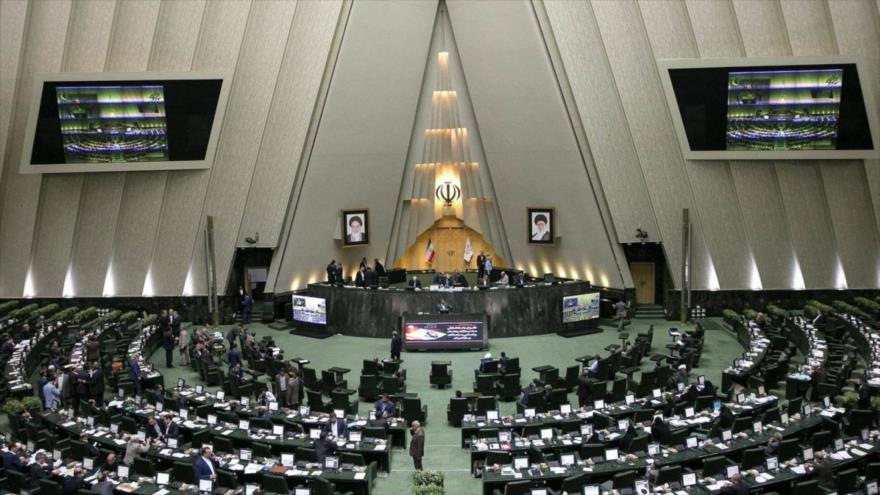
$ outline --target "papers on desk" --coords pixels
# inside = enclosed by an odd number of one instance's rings
[[[187,457],[185,453],[180,452],[176,452],[172,454],[172,457],[177,458],[183,458]]]
[[[725,482],[718,482],[712,484],[706,485],[706,488],[711,491],[718,491],[725,486]]]
[[[114,439],[113,442],[118,445],[124,445],[128,442],[126,440],[120,439]]]
[[[153,493],[153,495],[166,495],[171,492],[165,489],[161,489]]]
[[[64,423],[63,422],[62,426],[68,428],[76,425],[77,423],[74,421],[69,421]]]
[[[685,491],[683,490],[679,490],[675,492],[674,491],[675,495],[687,495],[689,494]]]
[[[832,418],[837,415],[836,414],[833,410],[826,410],[828,409],[821,411],[820,415],[824,417]]]
[[[384,444],[378,444],[374,446],[374,451],[383,451],[386,449],[386,445]]]
[[[244,470],[245,474],[254,474],[262,470],[263,466],[261,464],[253,463],[249,463],[245,468]]]
[[[137,490],[140,486],[136,483],[121,483],[116,485],[115,489],[128,493],[131,493]]]
[[[775,477],[768,473],[759,473],[755,478],[756,483],[765,483],[773,479]]]
[[[355,473],[354,475],[354,479],[357,480],[361,480],[365,479],[366,475],[366,473],[362,472],[358,473]]]
[[[324,472],[320,470],[316,470],[318,471],[313,471],[309,474],[312,476],[316,476],[314,477],[320,476]]]
[[[865,443],[861,443],[857,445],[862,449],[867,450],[871,450],[873,447],[873,445]]]
[[[791,470],[794,473],[802,475],[806,473],[805,466],[803,465],[797,465],[799,466],[792,467]]]
[[[830,456],[832,459],[841,461],[843,460],[847,460],[852,459],[852,457],[849,453],[844,450],[839,452],[833,453]]]
[[[536,439],[531,442],[532,444],[533,445],[537,447],[542,447],[545,445],[543,439]]]
[[[859,449],[852,448],[850,451],[852,454],[857,456],[860,457],[867,455],[867,453]]]
[[[720,442],[713,445],[720,450],[727,450],[729,447],[726,443]]]
[[[564,467],[551,467],[550,470],[555,474],[562,474],[566,473],[566,468]]]
[[[518,423],[525,423],[528,421],[524,418],[517,418],[513,420],[515,421],[513,422]]]

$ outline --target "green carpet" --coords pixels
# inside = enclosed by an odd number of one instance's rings
[[[456,389],[471,392],[475,369],[484,352],[404,352],[404,368],[408,370],[406,390],[418,393],[428,408],[428,420],[425,426],[426,444],[425,468],[444,471],[446,475],[446,494],[481,494],[481,481],[470,476],[469,453],[460,447],[460,429],[448,425],[446,421],[446,405]],[[356,388],[363,359],[388,356],[389,340],[337,335],[321,340],[291,335],[285,331],[275,330],[261,324],[251,324],[250,328],[259,336],[270,335],[284,351],[287,358],[304,357],[311,360],[310,366],[319,371],[337,365],[353,370],[347,376],[350,388]],[[617,330],[606,325],[602,333],[566,339],[552,334],[529,337],[489,339],[489,350],[494,356],[504,350],[508,356],[520,358],[523,384],[536,376],[531,368],[547,364],[557,366],[563,375],[566,367],[578,364],[574,359],[587,354],[607,355],[606,345],[619,342]],[[704,375],[720,387],[722,370],[743,352],[734,336],[720,325],[713,323],[707,331],[700,365],[691,376]],[[410,493],[412,462],[405,450],[397,449],[392,452],[392,472],[388,477],[377,479],[374,493],[378,495]],[[655,325],[654,352],[664,352],[664,344],[669,341],[668,328],[684,326],[660,320],[635,320],[625,329],[631,336],[646,331],[649,325]],[[431,360],[448,360],[452,362],[453,378],[452,388],[437,390],[428,385]],[[164,371],[166,384],[173,386],[179,376],[189,383],[198,383],[198,376],[189,367],[164,370],[164,352],[160,350],[152,356],[152,362]],[[500,402],[501,415],[507,415],[515,413],[515,402]],[[359,413],[365,416],[372,404],[360,402]],[[578,402],[572,393],[569,398],[574,405]],[[175,364],[179,358],[175,353]],[[646,366],[652,362],[644,360]]]

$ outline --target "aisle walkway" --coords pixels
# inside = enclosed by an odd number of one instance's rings
[[[404,367],[407,371],[407,391],[417,392],[428,407],[425,468],[446,471],[446,494],[481,494],[481,481],[470,476],[468,451],[460,448],[460,429],[449,426],[446,421],[446,405],[456,389],[471,392],[475,369],[483,352],[425,352],[403,353]],[[350,388],[356,388],[363,359],[388,356],[389,340],[336,335],[323,340],[290,335],[285,331],[274,330],[262,324],[251,324],[250,328],[259,336],[271,335],[289,358],[301,356],[311,360],[310,366],[318,370],[338,365],[353,370],[347,376]],[[552,334],[530,337],[490,339],[490,351],[494,356],[504,350],[510,357],[520,357],[523,384],[536,376],[531,367],[547,364],[558,366],[564,374],[565,367],[577,364],[575,358],[590,353],[608,354],[604,349],[608,344],[619,343],[616,329],[605,327],[603,333],[567,339]],[[701,367],[694,371],[694,376],[702,374],[720,386],[721,372],[743,350],[732,335],[718,326],[710,325],[716,329],[707,330]],[[396,449],[392,456],[392,472],[388,477],[377,480],[374,494],[379,495],[404,495],[410,493],[412,462],[404,450]],[[438,391],[428,385],[431,360],[448,360],[452,362],[453,387]],[[654,350],[658,353],[669,339],[667,329],[675,324],[659,320],[637,320],[626,329],[632,335],[646,331],[649,325],[655,324]],[[150,360],[165,373],[165,383],[173,386],[179,376],[191,383],[198,383],[198,375],[189,368],[164,369],[164,351],[160,349]],[[501,415],[515,413],[515,402],[500,402]],[[360,415],[366,415],[372,404],[360,402]],[[576,405],[576,397],[572,393],[571,400]],[[175,354],[175,364],[180,359]]]

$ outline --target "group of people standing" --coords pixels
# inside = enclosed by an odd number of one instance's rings
[[[379,285],[379,278],[387,276],[387,272],[383,264],[377,258],[375,258],[372,267],[364,256],[359,264],[359,267],[354,280],[355,285],[359,287],[374,287]],[[337,262],[334,258],[326,267],[327,279],[327,283],[333,285],[346,283],[343,266],[341,262]]]

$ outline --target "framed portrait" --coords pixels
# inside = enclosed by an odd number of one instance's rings
[[[555,234],[555,212],[554,208],[546,207],[529,207],[527,210],[529,243],[536,244],[550,245],[554,244]]]
[[[369,213],[367,209],[362,209],[358,210],[342,210],[343,224],[343,247],[360,246],[369,244]]]

